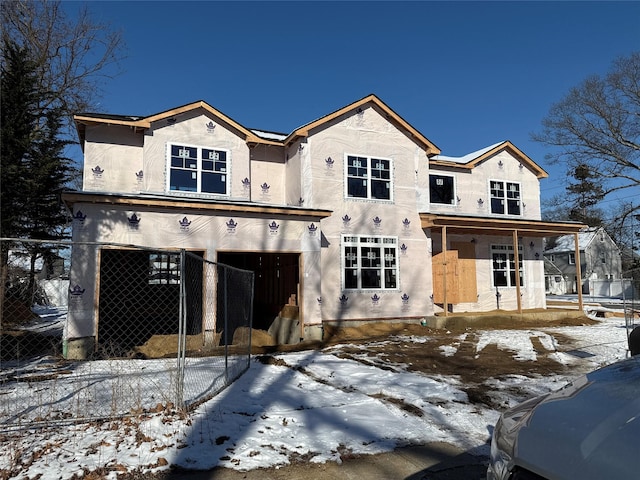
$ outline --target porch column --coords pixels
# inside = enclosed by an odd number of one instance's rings
[[[443,279],[442,277],[443,285],[443,297],[444,317],[448,316],[447,288],[447,230],[446,232],[447,227],[443,225],[442,230],[442,240],[443,262]]]
[[[519,255],[518,231],[514,229],[513,234],[514,262],[515,266],[516,293],[517,301],[517,307],[518,313],[522,313],[521,289],[520,280]]]
[[[579,310],[583,312],[584,308],[582,291],[581,270],[581,263],[579,243],[579,235],[577,231],[574,235],[575,256],[576,270],[576,275],[578,295]]]

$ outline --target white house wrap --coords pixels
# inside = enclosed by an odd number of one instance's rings
[[[74,213],[74,241],[198,251],[205,259],[258,270],[268,263],[272,268],[256,276],[255,327],[267,330],[285,307],[292,307],[300,326],[300,338],[320,338],[323,323],[380,320],[420,321],[451,312],[545,308],[542,237],[552,234],[577,232],[583,225],[540,221],[539,180],[547,174],[511,142],[501,142],[461,158],[441,157],[439,149],[374,95],[370,95],[286,134],[247,129],[203,101],[146,117],[82,114],[75,117],[85,156],[83,192],[68,192],[64,198]],[[71,295],[67,339],[96,336],[99,316],[100,249],[113,247],[74,249],[71,272]],[[269,293],[277,278],[279,293]]]

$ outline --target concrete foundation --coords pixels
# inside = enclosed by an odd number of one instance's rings
[[[277,344],[282,345],[299,343],[301,339],[301,328],[299,319],[295,318],[285,318],[278,315],[267,332],[275,339]]]
[[[521,313],[510,311],[496,311],[476,314],[472,313],[456,314],[451,314],[447,316],[432,316],[426,318],[427,325],[432,328],[445,329],[457,329],[464,328],[468,326],[477,327],[485,326],[495,328],[503,326],[507,328],[520,324],[525,324],[530,321],[557,321],[563,318],[576,318],[585,316],[584,311],[574,310],[549,310],[525,311]]]
[[[95,350],[95,337],[92,336],[88,337],[63,339],[63,355],[65,359],[72,360],[83,360],[91,357]]]
[[[315,342],[315,341],[319,342],[323,340],[323,328],[321,324],[316,324],[312,325],[304,325],[304,340],[307,341]]]

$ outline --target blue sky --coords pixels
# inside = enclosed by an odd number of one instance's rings
[[[615,58],[640,49],[640,2],[376,2],[366,1],[344,2],[265,1],[257,2],[89,1],[92,18],[122,30],[127,48],[122,75],[105,83],[98,113],[149,115],[202,99],[246,127],[287,133],[373,92],[440,148],[445,156],[460,156],[506,139],[511,141],[550,173],[550,177],[542,182],[543,199],[564,191],[564,167],[549,165],[544,158],[549,149],[529,139],[552,105],[591,74],[606,74]],[[629,201],[630,193],[622,193],[607,202]],[[77,10],[78,2],[66,1],[65,6],[71,12]]]

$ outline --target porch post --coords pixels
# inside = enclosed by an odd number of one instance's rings
[[[447,238],[446,231],[447,227],[443,225],[442,230],[442,239],[443,261],[443,279],[442,277],[443,285],[443,297],[444,317],[448,316],[447,288]]]
[[[517,307],[518,313],[522,313],[521,288],[520,281],[519,255],[518,231],[514,229],[513,234],[514,262],[515,266],[516,293]]]
[[[580,312],[584,310],[582,290],[581,271],[581,263],[579,241],[579,235],[577,231],[574,235],[575,256],[576,270],[576,279],[578,294],[578,300]]]

